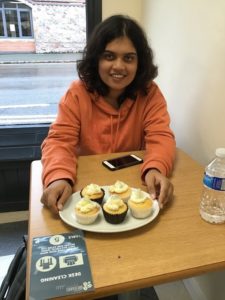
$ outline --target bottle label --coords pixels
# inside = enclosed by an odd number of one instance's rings
[[[214,190],[225,191],[225,178],[212,177],[205,173],[204,174],[203,183],[208,187],[214,189]]]

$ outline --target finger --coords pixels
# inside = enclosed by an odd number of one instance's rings
[[[47,194],[44,192],[41,198],[41,203],[42,203],[51,210],[54,214],[58,214],[58,209],[56,205],[57,200],[57,196],[56,194],[52,195],[53,194]]]
[[[48,196],[45,192],[42,194],[41,200],[40,200],[43,205],[47,207],[49,207],[49,203]]]
[[[168,185],[170,186],[162,187],[158,200],[159,200],[159,204],[160,208],[163,208],[167,202],[168,203],[171,199],[173,194],[173,185],[171,184]]]
[[[67,186],[63,191],[63,192],[57,202],[57,208],[60,212],[63,208],[65,203],[69,197],[72,194],[72,190],[71,186]]]
[[[166,181],[165,181],[160,184],[160,188],[158,198],[159,204],[161,209],[162,207],[163,209],[164,204],[167,202],[167,198],[168,196],[170,183]]]
[[[54,214],[58,214],[59,212],[57,205],[57,196],[55,196],[51,195],[50,197],[49,195],[48,203],[48,207]]]
[[[160,193],[160,195],[158,199],[159,201],[159,205],[161,209],[164,207],[167,202],[169,202],[169,198],[168,191]]]
[[[149,193],[152,198],[155,199],[157,194],[155,182],[154,176],[148,176],[148,178],[146,182],[148,190]]]

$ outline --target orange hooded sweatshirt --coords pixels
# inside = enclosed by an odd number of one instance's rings
[[[170,121],[165,100],[157,85],[153,82],[150,86],[148,94],[144,96],[138,93],[136,100],[126,99],[122,104],[118,110],[113,107],[105,101],[103,97],[87,91],[84,84],[79,80],[72,83],[68,91],[62,98],[59,104],[58,113],[56,120],[50,127],[48,135],[42,145],[42,157],[43,171],[42,178],[45,187],[57,179],[68,179],[75,183],[76,178],[77,156],[82,155],[98,154],[142,150],[146,150],[143,164],[141,166],[141,175],[150,168],[155,168],[165,175],[169,175],[172,169],[175,156],[175,141],[173,133],[169,126]]]

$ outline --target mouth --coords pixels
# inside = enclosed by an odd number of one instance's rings
[[[122,79],[126,77],[126,75],[124,74],[112,73],[114,74],[110,74],[111,77],[117,79]]]

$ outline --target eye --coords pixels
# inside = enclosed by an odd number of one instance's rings
[[[113,53],[109,52],[104,52],[102,56],[102,58],[108,61],[112,61],[115,57],[115,55]]]
[[[129,63],[134,61],[135,59],[136,61],[136,54],[126,54],[124,57],[124,61]]]

